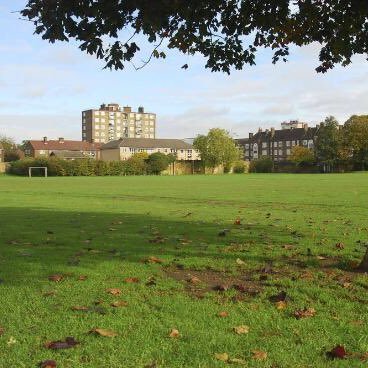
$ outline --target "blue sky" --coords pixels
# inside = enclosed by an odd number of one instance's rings
[[[170,51],[166,60],[154,60],[142,70],[136,71],[130,65],[123,71],[103,70],[104,63],[82,53],[74,43],[49,44],[33,34],[33,27],[31,23],[19,19],[19,14],[11,12],[21,9],[26,0],[1,0],[0,5],[0,135],[12,136],[18,141],[31,138],[36,139],[46,136],[53,138],[61,136],[71,139],[81,139],[81,110],[98,107],[102,103],[115,102],[136,108],[141,105],[148,111],[156,112],[158,121],[158,137],[192,137],[205,132],[212,127],[221,127],[227,129],[236,137],[242,137],[259,128],[279,127],[282,120],[299,119],[314,125],[329,115],[334,115],[342,122],[351,115],[368,113],[368,75],[367,64],[363,57],[355,57],[352,65],[346,68],[337,67],[326,75],[317,74],[314,69],[318,64],[318,45],[293,50],[289,62],[272,65],[268,51],[259,54],[256,67],[248,67],[229,76],[204,69],[204,60],[200,57],[188,57]],[[189,63],[189,69],[185,71],[180,68],[185,63]],[[142,53],[150,54],[148,48]]]

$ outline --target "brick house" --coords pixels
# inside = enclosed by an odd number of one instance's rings
[[[100,156],[100,150],[101,144],[97,143],[91,143],[83,141],[65,140],[64,138],[60,138],[57,140],[48,140],[46,136],[41,140],[30,140],[25,142],[23,147],[24,151],[26,157],[48,157],[53,156],[65,159],[86,158],[93,158],[98,159]]]
[[[291,123],[288,128],[285,128],[286,124],[283,125],[283,129],[276,130],[273,128],[264,130],[260,129],[256,134],[250,133],[248,138],[240,139],[236,140],[244,154],[244,159],[248,161],[262,157],[269,157],[274,161],[286,161],[290,157],[292,147],[297,145],[312,149],[314,148],[318,127],[308,127],[308,124],[303,123],[302,127],[295,128]]]
[[[194,149],[192,145],[181,140],[177,139],[161,139],[139,138],[121,138],[105,144],[101,147],[101,159],[107,161],[113,161],[126,160],[136,153],[145,152],[148,154],[159,152],[166,154],[175,154],[178,161],[198,161],[200,158],[198,151]]]

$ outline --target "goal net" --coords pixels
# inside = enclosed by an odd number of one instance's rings
[[[44,173],[44,176],[47,177],[48,175],[48,168],[46,167],[29,167],[28,174],[29,172],[29,176],[31,179],[32,175],[32,170],[36,170],[37,173]]]

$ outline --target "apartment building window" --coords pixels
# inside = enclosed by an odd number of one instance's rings
[[[292,146],[295,146],[296,144],[296,142],[294,141],[292,141]]]
[[[105,116],[105,111],[101,111],[99,112],[101,116]]]
[[[100,122],[100,119],[99,118],[95,118],[95,122]]]
[[[310,148],[310,149],[314,147],[314,144],[312,140],[309,140],[308,144],[308,148]]]
[[[245,144],[245,148],[248,149],[249,149],[249,144]]]
[[[267,150],[262,150],[262,154],[263,156],[267,156],[268,153]]]
[[[120,112],[116,112],[116,116],[119,117],[121,116],[121,113]]]
[[[101,125],[100,127],[101,129],[105,129],[105,125]]]
[[[86,133],[82,133],[82,137],[85,138],[86,137]]]
[[[287,149],[287,155],[290,155],[291,154],[291,150],[289,149]]]
[[[303,140],[303,144],[305,147],[308,143],[308,141],[307,140]]]
[[[286,141],[286,146],[289,147],[290,147],[290,141]]]
[[[94,111],[94,113],[97,117],[98,116],[100,115],[100,111]]]
[[[262,144],[262,148],[267,148],[268,145],[267,142],[263,142]]]
[[[274,142],[274,147],[278,148],[276,147],[278,147],[278,142]]]
[[[154,135],[152,134],[150,134],[150,138],[154,138]]]
[[[86,125],[84,123],[82,126],[82,130],[85,131],[86,129]]]
[[[103,131],[102,133],[101,131],[100,136],[105,137],[105,133]]]
[[[134,131],[134,127],[132,126],[130,126],[129,130],[132,131]]]
[[[279,155],[282,156],[283,155],[283,151],[281,150],[279,150]]]
[[[152,121],[150,121],[150,125],[153,126],[154,124],[154,122]]]
[[[274,151],[274,155],[277,156],[278,152],[278,150],[276,148]]]
[[[86,116],[86,112],[82,112],[82,116],[85,117]]]
[[[117,131],[120,131],[121,129],[120,125],[119,127],[118,125],[116,128]]]

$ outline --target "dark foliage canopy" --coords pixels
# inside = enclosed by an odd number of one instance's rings
[[[233,69],[241,69],[246,65],[254,65],[257,51],[261,48],[273,49],[273,62],[286,59],[289,54],[289,47],[293,45],[302,46],[317,42],[321,45],[317,72],[326,72],[337,64],[348,65],[354,54],[368,55],[368,0],[181,0],[29,0],[26,6],[21,12],[23,17],[35,23],[35,32],[50,42],[76,40],[79,44],[80,49],[105,61],[107,68],[123,69],[127,62],[134,63],[145,39],[152,44],[152,53],[136,69],[141,68],[153,58],[166,58],[165,49],[176,49],[187,55],[202,54],[206,60],[206,67],[214,71],[222,71],[228,73]]]

